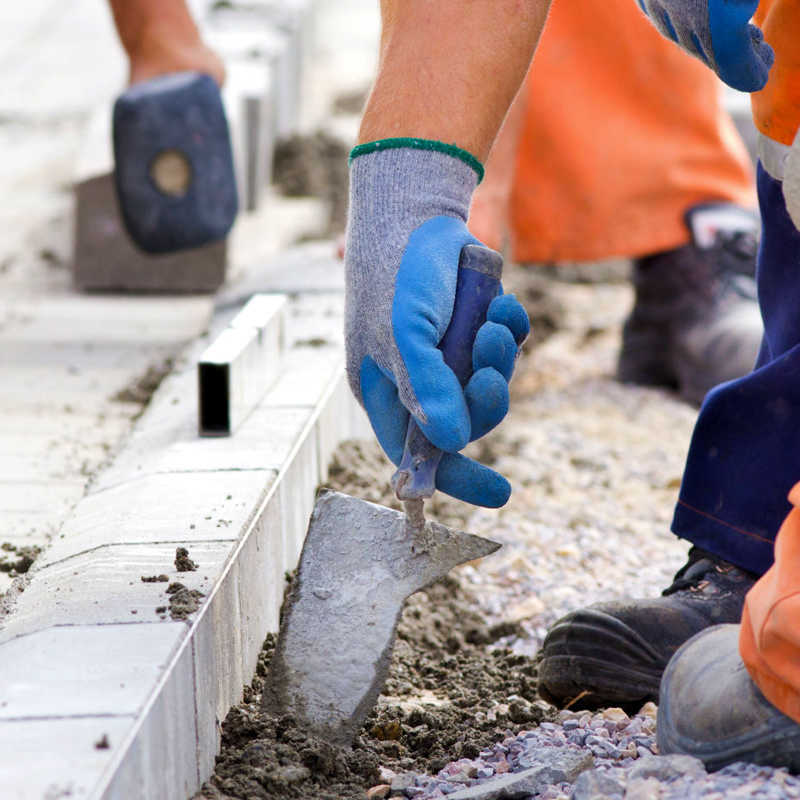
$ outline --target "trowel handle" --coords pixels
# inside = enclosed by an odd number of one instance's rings
[[[466,245],[461,249],[453,313],[450,323],[439,345],[445,361],[464,387],[472,373],[472,347],[479,328],[485,321],[489,304],[499,292],[502,269],[502,256],[494,250],[478,245]],[[428,441],[412,417],[407,428],[405,446],[400,465],[390,481],[399,500],[427,498],[434,494],[436,472],[443,453]]]

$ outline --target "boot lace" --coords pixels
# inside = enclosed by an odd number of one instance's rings
[[[715,244],[710,248],[716,252],[716,277],[723,291],[729,289],[743,297],[755,300],[756,294],[754,277],[756,256],[758,247],[758,239],[754,232],[745,230],[733,231],[722,230],[717,232]]]
[[[728,573],[738,568],[710,552],[694,546],[689,551],[687,563],[675,574],[672,584],[661,593],[665,597],[680,591],[702,588],[700,584],[704,582],[708,573]],[[756,575],[751,575],[744,570],[739,571],[755,579]]]

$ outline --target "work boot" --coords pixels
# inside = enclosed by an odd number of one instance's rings
[[[792,772],[800,772],[800,726],[769,703],[750,677],[740,657],[738,645],[739,625],[719,625],[703,631],[681,647],[668,664],[662,680],[657,725],[657,741],[661,754],[680,753],[689,754],[702,760],[710,772],[737,761],[788,768]]]
[[[658,598],[602,603],[572,612],[556,622],[548,633],[543,644],[539,672],[539,691],[544,698],[558,705],[580,698],[581,706],[632,704],[657,699],[662,674],[670,658],[681,645],[697,633],[712,625],[740,621],[745,596],[757,577],[697,547],[692,547],[686,564],[677,573],[671,586]]]
[[[699,406],[708,390],[719,383],[739,377],[751,371],[758,355],[763,329],[756,297],[755,272],[757,221],[754,213],[734,205],[719,204],[698,206],[686,212],[686,222],[691,234],[691,243],[678,248],[637,259],[633,265],[634,307],[624,326],[617,378],[622,382],[670,387],[677,390],[686,401]]]

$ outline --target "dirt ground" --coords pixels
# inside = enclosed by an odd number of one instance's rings
[[[223,724],[222,751],[217,760],[215,773],[193,800],[276,800],[280,798],[363,800],[368,788],[388,781],[384,770],[435,773],[454,760],[476,757],[481,749],[555,716],[555,710],[537,695],[536,656],[517,652],[508,645],[524,635],[519,622],[486,615],[468,583],[457,570],[445,580],[409,598],[402,616],[388,680],[377,706],[362,729],[351,751],[338,749],[326,742],[311,738],[293,726],[291,718],[274,718],[260,709],[261,691],[274,645],[274,636],[267,637],[253,684],[245,688],[244,702],[231,710]],[[371,442],[346,442],[337,450],[326,485],[370,501],[398,507],[387,482],[392,469],[376,444]],[[527,275],[520,290],[535,327],[537,348],[561,327],[564,311],[551,277],[544,272]],[[428,515],[447,525],[468,530],[473,508],[438,494],[427,505]],[[473,456],[490,465],[515,452],[519,444],[513,439],[494,434],[473,445]],[[523,392],[535,391],[535,383],[521,381]]]
[[[338,137],[324,130],[319,130],[309,135],[295,135],[277,142],[273,159],[273,183],[287,197],[313,196],[321,199],[327,204],[328,224],[324,229],[317,232],[316,237],[323,238],[336,235],[344,229],[347,205],[348,177],[347,157],[349,152],[349,146]]]
[[[275,641],[271,634],[265,642],[255,680],[245,691],[245,701],[230,711],[223,725],[222,751],[217,760],[216,772],[194,800],[305,798],[323,800],[363,800],[367,789],[381,782],[380,766],[398,773],[409,771],[436,772],[454,759],[475,757],[487,745],[553,716],[555,710],[539,698],[536,691],[536,661],[493,644],[511,631],[507,625],[490,625],[476,609],[476,602],[458,578],[453,576],[410,598],[402,616],[388,680],[375,711],[369,717],[351,751],[308,736],[294,727],[290,718],[275,718],[260,710],[261,691]]]

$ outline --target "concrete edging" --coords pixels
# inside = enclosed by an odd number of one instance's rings
[[[351,397],[344,372],[341,336],[343,293],[335,291],[310,295],[296,294],[288,301],[287,338],[280,375],[253,412],[231,438],[197,438],[195,361],[207,342],[197,341],[159,388],[123,450],[95,482],[31,572],[29,584],[0,629],[0,745],[8,757],[0,767],[0,779],[12,798],[42,797],[57,790],[91,798],[188,798],[212,772],[223,718],[252,677],[265,633],[277,630],[285,571],[293,568],[299,556],[317,485],[326,478],[328,461],[340,440],[367,432],[366,419]],[[186,620],[172,620],[162,607],[168,604],[164,582],[143,582],[140,578],[162,574],[204,594],[199,610]],[[172,562],[177,546],[185,546],[200,568],[178,574]]]

